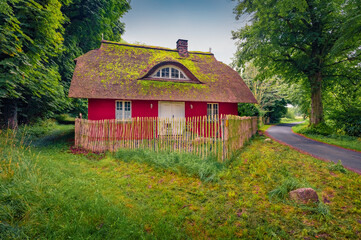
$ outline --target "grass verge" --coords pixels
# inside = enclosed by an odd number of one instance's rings
[[[297,117],[293,118],[281,118],[280,123],[288,123],[301,122],[305,120],[301,117]]]
[[[69,238],[80,239],[109,239],[116,237],[120,239],[228,239],[236,238],[253,239],[311,239],[315,238],[332,239],[361,239],[361,213],[361,176],[345,170],[341,166],[320,161],[272,141],[265,142],[263,137],[257,137],[231,162],[217,172],[218,181],[202,181],[198,174],[190,174],[144,160],[137,161],[131,160],[140,153],[123,153],[116,158],[109,154],[99,160],[90,159],[82,155],[75,155],[70,152],[66,129],[55,134],[53,143],[28,147],[5,133],[0,136],[0,231],[3,238],[22,239],[26,238],[35,239]],[[316,189],[321,202],[314,206],[304,206],[288,201],[287,191],[300,186],[309,186]]]
[[[333,134],[329,135],[323,135],[314,133],[313,131],[308,128],[309,122],[307,121],[305,122],[300,124],[293,127],[292,126],[292,130],[296,133],[302,134],[303,135],[309,138],[325,143],[334,145],[353,150],[361,151],[361,138],[354,137],[342,135]]]
[[[281,118],[281,121],[279,123],[273,124],[268,124],[262,125],[259,129],[260,131],[264,132],[269,128],[273,126],[278,124],[289,123],[299,122],[303,121],[303,118],[301,117],[297,117],[293,119],[287,118]]]
[[[146,163],[161,169],[167,169],[177,173],[189,176],[195,176],[206,182],[211,181],[218,181],[219,177],[218,175],[222,170],[225,166],[227,162],[223,163],[218,162],[216,156],[208,156],[205,160],[196,155],[192,154],[173,152],[157,152],[159,153],[153,151],[140,149],[136,150],[121,149],[115,154],[115,158],[127,162],[134,161],[142,163]]]

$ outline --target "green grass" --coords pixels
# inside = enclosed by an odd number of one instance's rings
[[[305,120],[301,117],[296,117],[294,118],[281,118],[280,124],[281,123],[288,123],[301,122]]]
[[[211,181],[219,181],[218,173],[224,168],[227,162],[223,163],[218,162],[216,156],[208,156],[205,160],[196,155],[192,154],[181,153],[173,152],[155,152],[150,150],[146,150],[140,149],[136,150],[120,149],[115,153],[115,158],[121,160],[125,162],[135,162],[146,163],[160,169],[167,169],[180,174],[199,177],[201,180],[206,182]]]
[[[263,132],[264,132],[269,128],[275,125],[270,124],[266,124],[262,126],[258,129]]]
[[[293,119],[287,118],[281,118],[281,119],[280,123],[274,124],[267,124],[263,125],[258,129],[263,132],[264,132],[269,128],[273,126],[278,124],[289,123],[299,122],[303,121],[303,118],[301,117],[297,117]]]
[[[180,170],[181,163],[173,167],[163,162],[166,158],[174,162],[175,156],[163,154],[159,156],[152,153],[124,152],[115,157],[109,153],[97,161],[82,154],[74,155],[69,150],[69,138],[72,128],[57,126],[29,147],[3,132],[0,136],[0,232],[1,238],[26,239],[63,239],[67,238],[80,239],[230,239],[238,238],[253,239],[312,239],[316,238],[343,239],[361,239],[361,201],[361,177],[334,164],[326,163],[300,153],[273,141],[265,142],[263,137],[257,137],[231,162],[214,172],[217,181],[202,181],[202,175],[195,174],[193,167]],[[309,206],[296,204],[288,200],[287,191],[301,186],[309,186],[317,190],[321,203]],[[184,165],[197,166],[198,160],[187,159]],[[178,160],[182,161],[189,156],[179,156]]]
[[[354,137],[343,135],[332,134],[328,135],[323,135],[314,133],[313,131],[308,128],[309,122],[310,121],[307,121],[303,123],[292,127],[292,130],[297,133],[303,134],[305,136],[318,141],[322,142],[339,146],[344,148],[351,149],[359,151],[361,151],[361,138]]]

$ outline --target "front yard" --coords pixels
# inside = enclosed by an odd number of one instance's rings
[[[21,239],[26,238],[34,239],[65,238],[82,239],[86,238],[99,239],[137,239],[142,238],[175,239],[240,238],[263,239],[279,238],[284,239],[326,239],[361,238],[361,176],[347,171],[341,166],[319,161],[272,141],[265,141],[265,137],[256,137],[243,150],[237,158],[218,166],[214,172],[217,176],[211,179],[203,178],[191,171],[193,163],[186,167],[181,164],[165,168],[156,161],[147,161],[140,159],[143,153],[109,155],[85,154],[75,154],[69,150],[69,139],[73,134],[71,125],[34,142],[30,148],[17,142],[3,132],[0,136],[0,235],[9,238]],[[316,189],[321,203],[308,206],[296,204],[288,200],[286,192],[291,189],[308,186]],[[177,161],[182,161],[181,156]]]

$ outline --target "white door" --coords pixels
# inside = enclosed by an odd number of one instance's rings
[[[159,104],[159,108],[158,106],[159,112],[158,114],[159,118],[159,134],[162,135],[181,135],[183,131],[183,127],[185,126],[185,103],[183,102],[164,102],[160,101]]]

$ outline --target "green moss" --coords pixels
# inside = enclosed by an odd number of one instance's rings
[[[141,86],[140,90],[140,94],[157,96],[155,95],[165,95],[169,96],[170,99],[174,99],[174,95],[178,97],[187,94],[187,96],[194,98],[196,98],[201,94],[208,93],[209,91],[209,87],[202,84],[184,83],[164,82],[154,81],[150,81],[146,80],[144,81],[138,81],[138,82]]]
[[[105,83],[107,83],[118,73],[123,77],[117,82],[128,79],[138,79],[144,76],[151,68],[160,63],[166,61],[172,61],[181,63],[202,82],[213,82],[217,81],[217,75],[203,72],[196,63],[199,62],[211,63],[214,59],[213,55],[195,54],[191,54],[186,59],[179,56],[178,52],[174,51],[144,48],[138,48],[124,45],[106,44],[102,48],[106,55],[106,61],[99,62],[98,68],[93,69],[97,71],[100,70],[107,77],[101,80]],[[140,56],[148,60],[144,61],[116,61],[119,56],[126,56],[131,59]],[[102,63],[107,62],[105,65]]]

